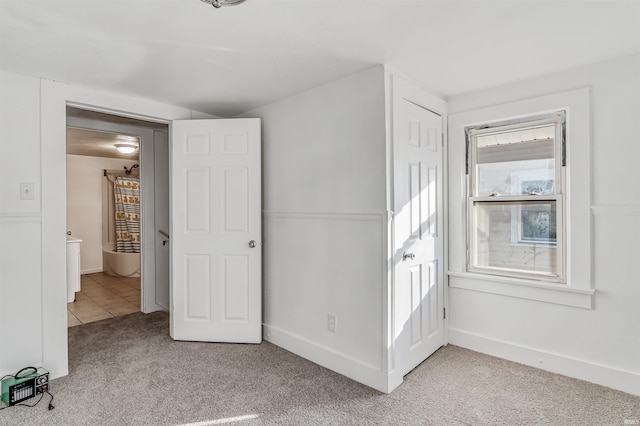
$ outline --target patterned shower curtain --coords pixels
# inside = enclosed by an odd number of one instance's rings
[[[116,251],[126,253],[140,253],[140,188],[139,179],[130,177],[115,177],[114,187],[115,207]]]

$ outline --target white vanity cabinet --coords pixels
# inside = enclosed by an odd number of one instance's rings
[[[80,245],[83,240],[69,236],[67,238],[66,258],[67,278],[67,302],[70,303],[75,301],[75,293],[81,290],[80,265]]]

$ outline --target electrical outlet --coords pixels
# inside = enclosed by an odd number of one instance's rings
[[[33,200],[34,198],[34,184],[32,183],[20,183],[20,199],[23,200]]]
[[[328,331],[331,332],[335,333],[336,331],[337,320],[335,315],[333,314],[328,314]]]

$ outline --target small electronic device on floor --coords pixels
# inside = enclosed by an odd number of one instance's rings
[[[12,406],[31,398],[39,394],[49,393],[49,372],[43,368],[29,367],[25,367],[19,371],[13,376],[7,376],[2,380],[1,389],[1,398],[3,403],[8,406]]]

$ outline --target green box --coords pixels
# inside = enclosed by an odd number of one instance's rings
[[[24,369],[17,373],[18,379],[14,376],[6,378],[2,380],[1,389],[1,401],[7,406],[14,405],[19,402],[33,397],[48,390],[48,386],[49,372],[41,368],[36,369],[31,369],[31,372],[24,372]]]

